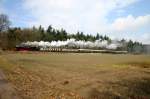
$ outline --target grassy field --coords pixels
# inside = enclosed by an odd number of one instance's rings
[[[129,54],[124,55],[118,54],[117,55],[113,54],[104,54],[96,53],[98,54],[86,53],[41,53],[35,52],[25,53],[9,52],[5,52],[0,54],[0,69],[4,72],[7,77],[8,81],[13,84],[19,96],[20,96],[24,99],[128,99],[150,99],[150,55],[127,55]]]

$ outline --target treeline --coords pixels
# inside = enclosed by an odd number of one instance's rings
[[[77,40],[91,41],[100,40],[98,39],[110,41],[112,40],[107,36],[106,35],[104,36],[98,34],[98,32],[96,36],[95,36],[87,34],[86,36],[83,32],[78,32],[75,34],[70,34],[65,31],[67,30],[61,29],[59,30],[54,28],[50,25],[46,30],[41,26],[40,25],[37,29],[36,27],[23,29],[15,27],[16,28],[8,28],[8,30],[0,33],[0,44],[1,48],[6,49],[10,49],[14,48],[17,44],[19,44],[23,42],[30,41],[50,41],[48,42],[54,41],[58,41],[58,40],[62,41],[66,41],[68,39],[73,38]]]
[[[0,14],[0,48],[6,50],[10,50],[15,48],[15,46],[23,42],[30,41],[47,41],[51,42],[52,41],[56,41],[61,40],[59,41],[64,41],[68,39],[73,38],[77,40],[92,41],[99,40],[106,40],[110,42],[113,41],[109,37],[105,35],[100,35],[98,32],[97,35],[84,34],[83,32],[78,32],[74,34],[67,33],[65,29],[56,29],[51,26],[51,25],[46,29],[44,29],[41,25],[38,27],[26,28],[23,29],[19,27],[10,28],[9,26],[10,24],[9,20],[7,16],[2,14],[1,16]],[[142,51],[142,44],[138,42],[133,42],[132,40],[128,41],[127,41],[123,39],[120,41],[123,45],[123,48],[120,50],[129,50],[127,51],[132,52],[138,49],[140,51]]]
[[[61,30],[56,29],[51,26],[49,26],[45,31],[44,28],[41,26],[38,27],[40,28],[35,28],[37,27],[23,29],[19,28],[8,28],[8,30],[0,33],[0,45],[2,49],[8,49],[10,50],[15,48],[15,46],[23,42],[32,41],[50,41],[48,42],[54,41],[58,41],[58,40],[62,41],[66,41],[68,39],[73,38],[77,40],[91,41],[100,40],[98,39],[105,40],[106,40],[110,42],[113,41],[108,36],[104,35],[99,35],[99,33],[98,32],[96,36],[87,34],[86,36],[83,32],[78,32],[75,34],[71,34],[67,33],[64,29],[59,29]],[[123,45],[124,43],[124,48],[121,50],[127,50],[131,52],[135,51],[135,48],[138,49],[142,46],[142,44],[138,42],[133,42],[132,40],[128,41],[127,41],[123,39],[120,41]]]

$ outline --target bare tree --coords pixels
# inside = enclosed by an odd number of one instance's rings
[[[4,14],[0,14],[0,32],[7,30],[9,28],[10,22],[8,16]]]

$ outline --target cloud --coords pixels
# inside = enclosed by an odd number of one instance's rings
[[[102,32],[105,30],[107,21],[106,17],[111,10],[122,8],[132,4],[138,1],[139,0],[124,0],[126,1],[118,0],[76,0],[34,0],[24,0],[23,6],[36,18],[36,21],[37,25],[41,24],[45,26],[45,27],[51,24],[56,27],[58,28],[62,27],[68,30],[69,31],[73,31],[73,32],[78,30],[90,32],[95,32],[99,30],[99,28],[103,29],[101,30]]]
[[[150,45],[150,28],[149,30],[150,22],[150,15],[148,14],[149,15],[135,17],[131,15],[129,15],[125,17],[120,17],[114,20],[112,23],[108,24],[107,25],[107,30],[105,30],[106,33],[109,32],[107,33],[112,32],[109,35],[116,38],[125,38],[129,40],[130,39],[137,41],[142,42],[146,44],[148,44],[149,43]]]
[[[129,32],[137,32],[143,30],[149,30],[150,22],[150,15],[141,16],[135,17],[131,16],[133,15],[129,15],[126,17],[122,17],[117,19],[112,23],[112,27],[115,31],[120,32],[126,32],[124,31]]]

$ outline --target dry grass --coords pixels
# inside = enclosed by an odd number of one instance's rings
[[[0,68],[5,72],[7,76],[9,81],[14,84],[15,88],[20,96],[25,99],[46,99],[57,98],[64,99],[62,98],[69,99],[89,99],[93,98],[98,99],[125,99],[129,98],[134,99],[148,99],[150,96],[150,56],[146,55],[124,55],[102,54],[89,54],[83,53],[85,54],[79,53],[81,54],[73,53],[18,53],[14,53],[8,52],[10,53],[5,53],[0,55]]]

